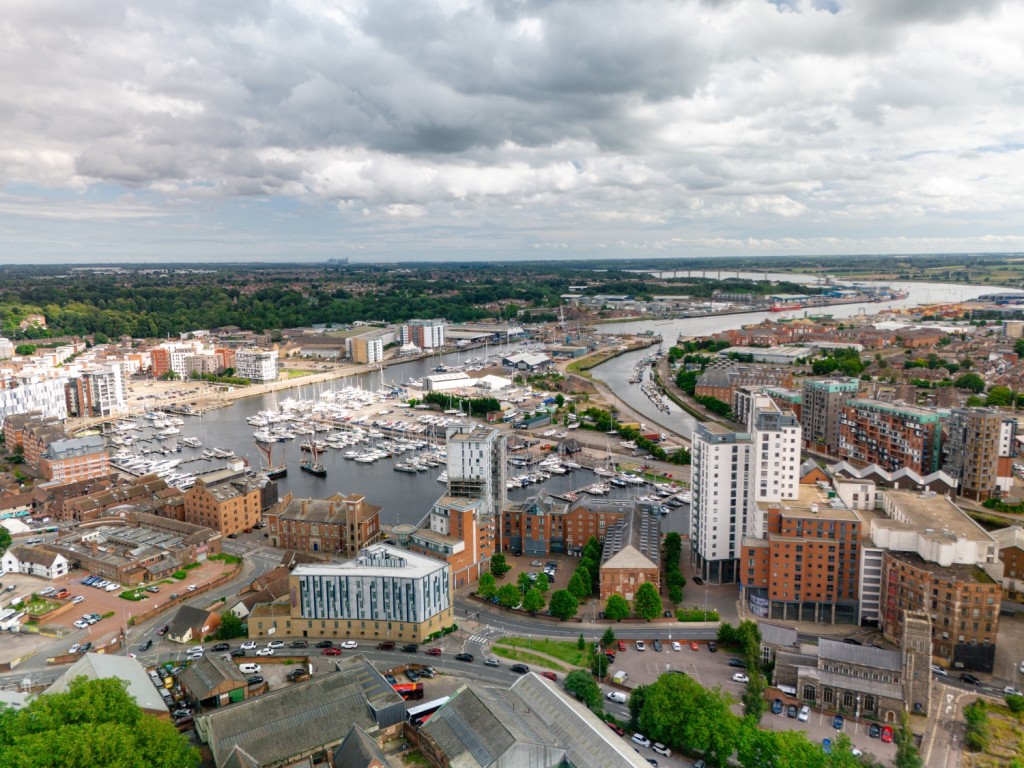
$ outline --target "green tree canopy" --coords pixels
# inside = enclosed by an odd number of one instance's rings
[[[616,636],[614,630],[610,627],[605,629],[600,642],[602,646],[607,647],[614,645],[616,641]]]
[[[517,580],[517,584],[523,592],[524,592],[532,587],[533,583],[530,578],[530,572],[524,571],[519,573]]]
[[[601,691],[591,674],[584,670],[574,670],[566,676],[564,684],[566,691],[587,705],[591,710],[599,712],[602,708],[602,698]]]
[[[1005,386],[994,386],[987,392],[985,404],[988,406],[1003,407],[1012,405],[1014,398],[1014,394],[1010,388]]]
[[[550,588],[550,582],[546,573],[539,573],[533,586],[542,593],[548,592]]]
[[[550,611],[551,615],[564,621],[575,616],[578,609],[578,602],[575,596],[569,590],[557,590],[552,594],[550,602]]]
[[[693,677],[665,674],[647,688],[639,718],[640,730],[650,738],[679,749],[703,752],[712,764],[724,764],[737,746],[740,728],[739,720],[730,710],[730,697],[717,690],[711,691],[703,688]]]
[[[480,575],[476,591],[479,596],[485,599],[490,599],[496,594],[497,588],[495,576],[489,572],[485,572]]]
[[[617,621],[628,618],[630,614],[630,607],[628,601],[622,596],[618,594],[611,594],[606,602],[605,609],[605,614],[606,618]]]
[[[12,540],[10,532],[4,527],[0,525],[0,554],[3,554],[11,544]]]
[[[492,555],[490,563],[490,571],[495,577],[500,578],[504,576],[512,567],[507,561],[505,555],[499,552]]]
[[[591,588],[589,574],[583,567],[576,571],[570,579],[567,586],[568,590],[580,601],[585,600],[591,593]]]
[[[246,627],[240,618],[230,611],[225,611],[221,616],[221,623],[215,634],[216,639],[221,640],[228,640],[239,637],[245,637],[247,633]]]
[[[523,596],[519,587],[514,584],[506,584],[498,589],[497,594],[498,599],[501,606],[508,609],[515,608],[523,600]]]
[[[967,390],[977,394],[981,393],[985,388],[985,383],[983,378],[979,375],[975,373],[967,373],[961,375],[954,380],[954,386],[959,389]]]
[[[901,714],[900,727],[896,730],[895,739],[897,746],[895,763],[896,768],[922,768],[923,762],[914,743],[914,738],[910,727],[909,714],[904,710]],[[970,720],[968,716],[968,733],[970,730]]]
[[[543,594],[536,588],[529,588],[523,598],[523,609],[532,615],[535,614],[544,608],[546,602]]]
[[[0,765],[22,768],[47,768],[56,764],[70,768],[193,768],[199,764],[199,754],[177,731],[172,724],[143,713],[126,692],[124,682],[111,678],[91,680],[81,677],[71,682],[68,692],[39,696],[22,710],[0,709]]]
[[[645,582],[638,587],[634,601],[634,610],[638,616],[648,621],[659,616],[662,611],[662,604],[660,596],[654,585],[649,582]]]

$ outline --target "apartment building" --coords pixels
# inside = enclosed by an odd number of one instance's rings
[[[848,401],[842,412],[840,423],[838,456],[856,466],[876,465],[889,471],[907,468],[921,475],[927,475],[938,470],[940,465],[941,414],[937,411],[896,403],[854,398]]]
[[[446,562],[383,544],[375,544],[362,550],[358,557],[343,563],[303,564],[296,566],[289,577],[290,595],[286,614],[275,608],[275,604],[256,605],[248,621],[250,637],[278,634],[297,637],[350,637],[410,643],[423,642],[430,635],[453,623],[450,567]]]
[[[489,564],[496,547],[496,528],[494,516],[482,514],[482,503],[480,499],[460,498],[444,495],[437,500],[425,517],[411,533],[405,534],[398,525],[393,531],[400,545],[414,552],[445,561],[449,564],[455,589],[476,582],[482,573],[489,570]]]
[[[809,379],[804,382],[800,414],[803,441],[805,449],[831,456],[838,456],[840,417],[847,400],[856,396],[859,386],[858,380],[850,379]]]
[[[880,625],[884,637],[895,641],[902,636],[904,611],[920,611],[929,614],[932,622],[932,656],[938,664],[960,668],[993,671],[1004,565],[1000,560],[996,540],[946,497],[930,493],[888,490],[881,493],[882,503],[880,514],[870,518],[869,535],[873,546],[882,551]]]
[[[226,469],[199,477],[191,488],[185,491],[183,507],[185,522],[212,528],[225,536],[252,528],[259,521],[264,505],[264,494],[265,478],[247,476],[243,470]]]
[[[412,319],[403,324],[401,330],[401,345],[413,344],[421,349],[433,350],[444,346],[447,322],[443,319]]]
[[[120,365],[98,367],[88,368],[69,380],[65,386],[67,411],[70,416],[85,417],[94,417],[114,415],[125,411],[127,406],[127,387]]]
[[[34,411],[40,412],[43,416],[63,420],[68,417],[64,385],[64,378],[46,376],[39,374],[13,374],[0,377],[0,424],[9,416]]]
[[[633,505],[633,500],[616,500],[583,496],[573,501],[551,496],[543,492],[521,502],[512,502],[506,505],[501,515],[502,537],[506,551],[520,552],[527,556],[538,556],[552,554],[565,554],[580,555],[587,541],[592,537],[602,542],[608,531],[624,519]]]
[[[754,615],[777,620],[857,625],[859,621],[859,548],[862,529],[860,517],[829,491],[813,485],[800,485],[797,498],[756,504],[765,522],[763,536],[746,536],[743,541],[740,575],[741,597]]]
[[[801,428],[796,416],[766,395],[754,394],[746,432],[736,432],[714,424],[700,423],[693,434],[692,463],[691,543],[695,563],[702,577],[712,583],[732,583],[740,580],[739,559],[744,536],[763,538],[767,529],[767,514],[758,504],[797,498],[799,486]]]
[[[50,443],[40,457],[38,464],[39,476],[46,480],[65,482],[71,482],[106,476],[110,473],[110,463],[108,451],[104,439],[97,435],[87,437],[56,440]]]
[[[263,383],[276,381],[278,377],[278,352],[274,350],[264,350],[252,348],[244,348],[236,350],[235,361],[236,375],[242,378],[246,378],[255,383]]]
[[[1024,593],[1024,528],[1018,525],[1014,525],[1009,527],[990,532],[998,548],[998,555],[1003,564],[1004,569],[1002,586],[1005,599],[1019,601]]]
[[[368,335],[356,336],[351,339],[352,349],[352,358],[354,363],[369,364],[374,364],[384,360],[384,343],[383,336],[379,334]]]
[[[1015,418],[989,408],[954,408],[945,424],[942,442],[943,461],[942,470],[959,481],[958,494],[976,501],[982,501],[1009,491],[1013,483],[1013,459],[1017,453],[1016,445],[1017,423]]]
[[[290,493],[264,515],[271,546],[298,551],[352,557],[381,535],[380,514],[382,507],[368,503],[361,494],[343,495],[339,493],[325,499],[297,499]]]
[[[447,453],[448,495],[452,497],[478,499],[482,501],[481,511],[485,515],[497,517],[507,504],[507,489],[505,479],[506,457],[506,434],[496,428],[466,424],[461,424],[447,428]]]

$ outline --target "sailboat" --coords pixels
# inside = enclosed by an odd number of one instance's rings
[[[300,467],[302,471],[312,474],[318,477],[326,477],[327,471],[325,467],[319,461],[320,452],[312,440],[307,439],[303,443],[303,450],[308,452],[308,456],[303,456],[300,460]]]
[[[274,465],[272,457],[273,447],[273,443],[262,444],[257,440],[256,446],[265,460],[260,462],[263,464],[260,473],[270,479],[275,479],[283,477],[287,475],[287,465],[282,457],[282,463],[278,465]]]

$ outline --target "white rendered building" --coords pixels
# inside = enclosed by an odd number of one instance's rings
[[[505,481],[506,453],[506,442],[504,433],[494,428],[466,424],[448,428],[447,436],[447,468],[449,496],[482,499],[481,514],[486,515],[499,515],[507,502],[507,489]]]
[[[244,348],[237,350],[235,358],[235,367],[237,376],[248,379],[253,382],[262,383],[276,381],[278,377],[278,352],[274,350],[261,350],[253,348]]]

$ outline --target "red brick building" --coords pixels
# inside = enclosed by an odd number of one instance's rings
[[[602,499],[582,498],[572,501],[541,494],[520,503],[509,503],[502,512],[502,539],[506,550],[531,555],[545,555],[553,553],[579,554],[591,536],[602,541],[608,529],[622,520],[633,503]]]
[[[660,593],[661,581],[660,550],[661,546],[660,515],[651,509],[651,505],[636,503],[616,525],[609,529],[604,539],[600,569],[600,600],[605,601],[613,594],[618,594],[632,602],[640,585],[649,581]]]
[[[353,557],[365,546],[376,541],[380,534],[380,506],[369,504],[361,494],[343,495],[339,493],[325,499],[296,499],[290,492],[284,499],[265,513],[264,519],[268,526],[271,546],[304,552],[334,554]]]

